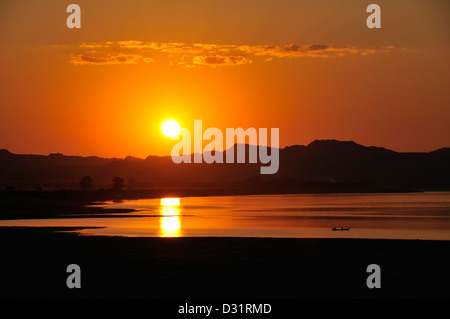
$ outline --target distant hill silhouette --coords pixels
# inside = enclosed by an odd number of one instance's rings
[[[347,142],[332,140],[317,140],[306,146],[296,145],[280,149],[280,163],[278,173],[273,175],[259,175],[260,163],[254,164],[174,164],[169,156],[149,156],[145,160],[129,156],[123,159],[113,158],[66,156],[61,154],[39,155],[26,155],[14,154],[4,149],[0,151],[0,187],[5,188],[9,186],[14,188],[57,187],[78,188],[81,177],[90,175],[93,179],[92,189],[112,187],[112,178],[119,176],[126,182],[133,181],[134,187],[146,187],[197,186],[218,185],[226,187],[281,188],[294,188],[306,190],[334,191],[343,187],[350,191],[393,190],[450,190],[450,147],[427,153],[402,153],[378,147],[366,147],[351,141]],[[258,147],[246,145],[247,155],[249,148]]]

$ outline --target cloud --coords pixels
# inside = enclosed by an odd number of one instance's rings
[[[285,46],[239,46],[237,50],[258,56],[276,57],[280,58],[291,57],[295,58],[308,57],[320,57],[324,58],[335,57],[339,57],[356,54],[363,55],[374,54],[379,51],[372,49],[357,48],[352,46],[333,46],[321,44],[314,44],[304,45],[290,44]],[[383,52],[387,52],[385,46]],[[390,49],[394,49],[393,47],[389,47]]]
[[[216,55],[214,56],[195,56],[193,59],[193,64],[198,65],[208,65],[212,66],[229,65],[239,65],[252,63],[253,61],[246,58],[247,57],[241,56],[226,56]]]
[[[150,57],[142,57],[143,62],[147,63],[151,63],[156,62],[156,60]]]
[[[109,47],[109,44],[113,43],[111,42],[106,42],[104,43],[94,43],[88,44],[84,43],[79,46],[82,48],[100,48]]]
[[[78,46],[77,50],[82,51],[77,54],[72,54],[70,62],[77,65],[88,64],[96,65],[111,64],[124,64],[149,63],[157,61],[165,61],[170,65],[177,65],[185,67],[203,67],[236,66],[250,64],[259,60],[263,62],[270,62],[277,58],[304,58],[308,57],[319,58],[334,58],[355,55],[366,55],[389,52],[397,48],[390,46],[385,46],[377,49],[371,48],[361,48],[347,45],[307,44],[303,45],[295,44],[290,44],[282,46],[272,45],[229,45],[196,43],[190,44],[171,42],[153,42],[129,40],[124,41],[83,44]]]
[[[70,63],[77,65],[84,65],[89,64],[94,65],[117,64],[137,64],[139,60],[143,60],[146,63],[154,62],[155,60],[151,58],[146,58],[139,55],[112,54],[105,56],[98,56],[79,54],[72,54],[71,56]]]

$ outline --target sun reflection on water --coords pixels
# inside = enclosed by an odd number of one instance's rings
[[[161,198],[161,203],[160,201],[161,206],[166,207],[175,207],[180,205],[180,198]]]
[[[181,221],[179,216],[181,211],[179,207],[180,205],[180,198],[161,198],[160,207],[160,212],[161,216],[160,221],[160,237],[177,237],[181,236]]]

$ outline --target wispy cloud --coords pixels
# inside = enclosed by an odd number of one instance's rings
[[[177,65],[185,67],[198,67],[207,66],[212,67],[245,65],[260,60],[264,62],[270,62],[277,58],[303,58],[307,57],[318,58],[334,58],[352,55],[366,55],[389,52],[396,49],[392,45],[376,49],[372,48],[362,48],[346,45],[339,46],[322,44],[308,44],[304,45],[292,44],[283,46],[267,45],[234,45],[204,44],[198,43],[190,44],[167,42],[151,42],[130,40],[125,41],[94,43],[84,43],[76,48],[78,52],[71,55],[70,63],[77,65],[90,64],[96,65],[109,64],[124,64],[149,63],[159,61],[165,61],[172,65]]]
[[[92,64],[96,65],[107,64],[136,64],[140,59],[146,59],[141,56],[137,55],[128,55],[118,53],[120,54],[109,54],[105,56],[100,56],[80,54],[72,54],[70,61],[71,63],[77,65]]]
[[[335,46],[320,44],[299,45],[295,44],[291,44],[284,46],[239,46],[238,50],[259,56],[278,57],[278,58],[291,57],[320,57],[325,58],[359,54],[360,55],[376,54],[378,51],[374,49],[365,49],[352,46]]]

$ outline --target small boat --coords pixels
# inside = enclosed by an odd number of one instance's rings
[[[347,231],[351,229],[349,228],[342,228],[344,227],[338,228],[334,227],[333,226],[332,231]]]

